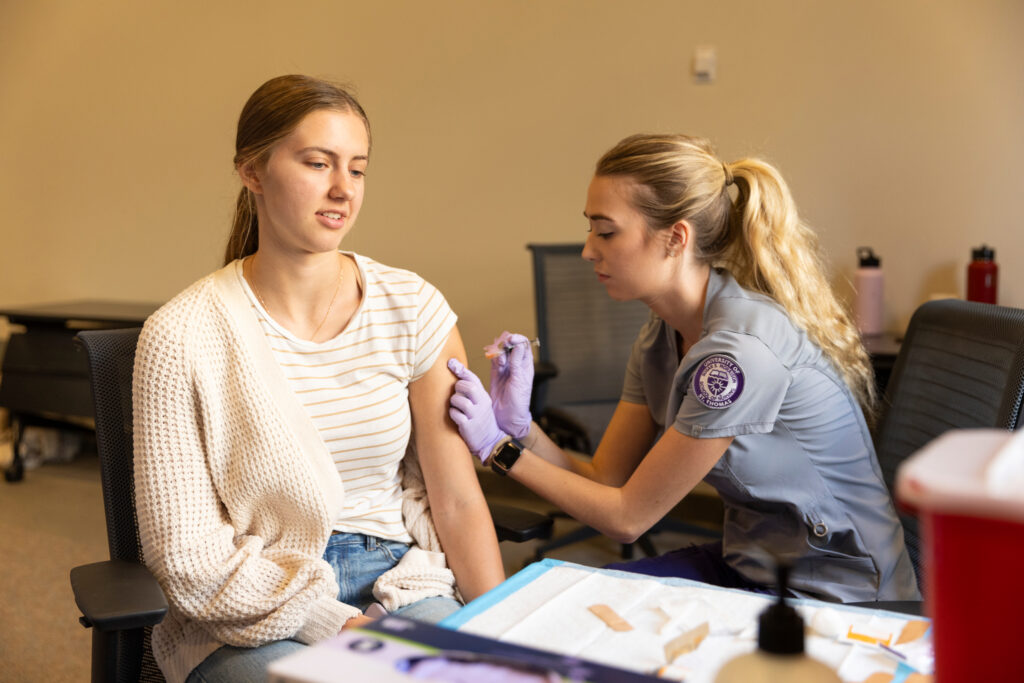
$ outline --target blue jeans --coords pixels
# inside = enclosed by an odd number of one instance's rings
[[[364,610],[373,602],[372,587],[379,576],[396,565],[409,548],[406,544],[358,534],[333,534],[322,557],[333,567],[339,587],[338,600]],[[252,648],[224,645],[209,656],[190,673],[187,683],[230,683],[249,680],[265,680],[267,666],[271,661],[303,649],[305,645],[293,640],[283,640]],[[396,610],[392,613],[425,622],[436,623],[462,606],[450,598],[435,597],[424,599]]]

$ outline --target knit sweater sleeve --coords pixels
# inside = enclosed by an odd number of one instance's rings
[[[211,433],[232,423],[230,412],[238,407],[197,390],[196,355],[205,351],[193,330],[201,314],[185,306],[158,313],[146,323],[137,348],[133,389],[136,503],[140,537],[146,562],[155,573],[178,619],[197,624],[221,642],[245,648],[292,637],[307,644],[336,634],[347,619],[361,612],[336,600],[337,588],[332,568],[320,557],[327,527],[314,506],[302,504],[314,498],[289,479],[286,467],[273,468],[273,458],[260,458],[259,429],[252,428],[253,454],[223,463],[211,463]],[[244,462],[247,471],[232,471]]]

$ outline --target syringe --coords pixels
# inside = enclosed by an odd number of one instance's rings
[[[509,353],[516,344],[507,342],[501,347],[499,347],[493,344],[484,347],[486,359],[492,359],[497,357],[502,353]],[[518,342],[519,344],[526,343],[538,348],[540,347],[540,340],[536,338],[525,342]]]

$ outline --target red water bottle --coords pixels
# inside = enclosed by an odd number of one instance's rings
[[[994,260],[994,250],[984,245],[972,250],[972,260],[967,269],[967,299],[971,301],[997,304],[997,287],[998,267]]]

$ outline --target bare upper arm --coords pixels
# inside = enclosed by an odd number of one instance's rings
[[[497,538],[488,507],[476,474],[475,459],[470,453],[448,413],[450,399],[456,379],[446,366],[449,358],[456,358],[465,364],[466,356],[459,331],[453,327],[440,353],[427,373],[409,385],[415,442],[428,496],[432,519],[449,567],[453,570],[462,596],[472,599],[495,587],[505,578]]]
[[[455,494],[479,494],[480,490],[474,466],[474,461],[448,414],[449,402],[456,379],[447,368],[447,359],[456,358],[465,364],[466,360],[465,350],[457,327],[453,327],[440,353],[431,368],[422,376],[409,385],[409,396],[415,439],[421,467],[429,495],[440,491]],[[432,495],[432,504],[440,499]]]

